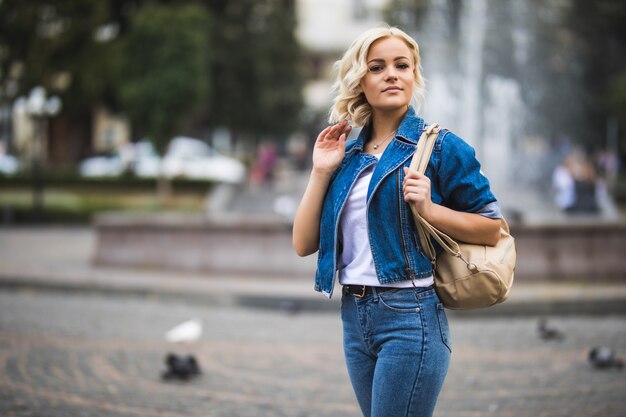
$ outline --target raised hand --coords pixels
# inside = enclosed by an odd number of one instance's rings
[[[316,140],[313,152],[313,170],[317,172],[329,175],[339,166],[345,155],[346,139],[352,128],[345,119],[340,123],[327,127],[319,134]]]

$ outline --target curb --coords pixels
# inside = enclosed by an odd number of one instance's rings
[[[63,293],[131,297],[182,302],[221,307],[238,307],[280,311],[286,313],[338,313],[340,306],[340,297],[336,295],[330,300],[316,293],[309,296],[275,295],[238,291],[228,291],[218,292],[163,289],[157,286],[151,287],[124,285],[105,285],[94,283],[72,283],[60,281],[52,282],[40,278],[0,276],[0,291],[58,292]],[[510,300],[497,306],[474,310],[446,310],[449,315],[456,318],[479,317],[491,318],[524,316],[587,315],[594,316],[615,315],[626,316],[626,297],[597,297],[590,298],[547,299],[527,300]]]

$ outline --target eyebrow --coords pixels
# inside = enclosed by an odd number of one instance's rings
[[[385,60],[381,58],[375,58],[370,60],[369,59],[368,63],[373,62],[384,62]],[[404,56],[399,56],[395,58],[394,57],[394,61],[400,60],[403,59],[408,59],[406,60],[410,59]]]

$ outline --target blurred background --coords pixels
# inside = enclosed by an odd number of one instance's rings
[[[6,224],[39,221],[85,222],[101,209],[206,211],[206,193],[219,183],[255,185],[298,176],[309,167],[311,143],[324,124],[331,100],[332,64],[359,33],[384,21],[403,28],[421,43],[422,66],[429,85],[423,116],[454,131],[473,145],[505,209],[529,222],[555,218],[564,210],[615,217],[626,199],[623,169],[626,152],[626,36],[623,23],[626,8],[621,1],[559,1],[477,2],[412,0],[292,1],[74,1],[24,2],[4,0],[0,3],[1,18],[0,91],[0,160],[2,221]],[[278,213],[289,215],[295,206],[283,201]],[[575,201],[570,187],[579,186],[580,201]]]
[[[333,64],[360,33],[383,22],[401,27],[418,41],[428,90],[421,116],[453,131],[473,146],[517,239],[518,259],[515,288],[508,303],[482,311],[450,313],[455,357],[438,416],[624,416],[626,383],[619,363],[626,348],[626,121],[626,4],[621,0],[220,0],[208,1],[108,0],[0,1],[0,414],[9,416],[126,415],[279,416],[358,415],[341,356],[338,290],[330,302],[312,292],[315,257],[298,259],[290,247],[291,222],[308,178],[313,141],[326,124],[332,98]],[[201,378],[159,378],[167,351],[193,354],[204,371]],[[184,321],[196,332],[186,343],[167,341],[162,334]],[[602,347],[606,366],[590,361],[592,349]]]

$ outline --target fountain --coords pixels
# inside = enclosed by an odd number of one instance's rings
[[[533,8],[533,1],[502,2],[491,0],[476,0],[461,2],[454,0],[430,0],[421,21],[420,29],[411,33],[421,45],[423,71],[427,80],[427,101],[422,112],[426,120],[435,121],[453,131],[474,146],[485,173],[489,178],[505,212],[526,224],[553,223],[570,223],[573,219],[561,213],[553,202],[551,175],[563,155],[556,147],[554,136],[558,135],[559,122],[552,123],[552,114],[545,114],[545,107],[535,105],[555,89],[545,71],[551,63],[540,61],[541,53],[532,52],[539,48],[546,48],[535,28],[538,19],[550,19],[555,24],[555,36],[568,2],[545,2],[541,7]],[[601,209],[599,214],[585,219],[600,222],[618,220],[620,216],[611,200],[600,187],[598,201]],[[562,103],[560,112],[575,120],[583,110],[579,100]],[[575,96],[579,88],[574,69],[565,68],[562,76],[570,79],[571,94]],[[398,17],[400,25],[403,20],[401,12]]]
[[[561,64],[556,57],[548,62],[545,39],[537,27],[542,18],[555,27],[552,36],[560,36],[567,41],[567,31],[559,26],[569,2],[543,2],[539,6],[531,0],[511,2],[491,0],[430,0],[420,21],[419,29],[411,33],[421,45],[423,71],[427,80],[427,101],[422,112],[426,120],[438,122],[465,139],[476,149],[477,155],[517,239],[519,258],[517,273],[520,278],[559,279],[607,279],[625,276],[626,264],[622,261],[626,239],[626,228],[612,199],[601,184],[597,190],[598,214],[568,216],[555,205],[552,186],[552,173],[564,155],[557,147],[559,129],[564,118],[580,123],[583,110],[581,100],[565,100],[558,109],[547,112],[541,101],[554,94],[560,94],[548,74],[549,67]],[[572,97],[577,97],[581,92],[575,65],[559,68]],[[400,26],[408,17],[400,11],[397,16]]]

